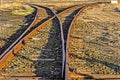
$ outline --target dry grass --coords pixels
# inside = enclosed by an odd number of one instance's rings
[[[20,10],[15,10],[11,12],[13,16],[14,15],[25,15],[23,16],[31,14],[33,11],[32,9],[25,10],[23,9],[18,9]]]
[[[9,10],[8,9],[12,10],[11,14],[14,15],[21,15],[25,16],[31,14],[34,10],[34,9],[27,5],[19,3],[8,3],[4,4],[0,6],[0,10],[7,10],[5,9]]]
[[[25,15],[23,16],[31,14],[34,10],[34,9],[27,5],[24,5],[20,6],[21,7],[17,10],[13,10],[12,13],[14,15]]]

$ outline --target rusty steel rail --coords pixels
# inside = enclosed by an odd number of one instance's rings
[[[26,35],[28,31],[30,31],[31,28],[33,28],[37,20],[38,16],[38,8],[32,5],[29,6],[32,6],[36,11],[35,18],[34,19],[27,29],[20,35],[21,36],[16,39],[18,40],[13,41],[15,42],[11,44],[0,56],[0,65],[1,63],[0,68],[1,68],[5,66],[5,64],[10,58],[10,57],[14,56],[10,53],[15,53],[20,49],[22,45],[18,44],[22,38]],[[51,11],[53,14],[54,15],[56,14],[51,10]],[[24,45],[25,43],[23,40],[22,44]],[[48,9],[50,10],[49,7]],[[47,7],[46,6],[46,8],[47,8]],[[17,45],[19,46],[16,46]],[[5,60],[5,58],[6,58],[6,59]]]
[[[74,24],[74,23],[79,15],[82,14],[82,13],[87,7],[92,6],[97,4],[101,4],[103,2],[96,2],[98,3],[94,3],[86,5],[81,7],[81,9],[79,9],[78,13],[75,15],[71,23],[67,34],[68,34],[67,37],[66,47],[65,54],[66,52],[65,65],[65,70],[64,75],[65,73],[64,80],[68,80],[69,78],[69,74],[68,76],[69,69],[68,64],[69,66],[69,59],[68,61],[69,56],[68,51],[69,45],[68,47],[69,43],[69,40],[72,27]]]
[[[28,35],[25,36],[21,41],[21,43],[23,41],[25,44],[33,36],[37,34],[37,31],[38,31],[43,28],[44,26],[48,24],[48,22],[49,22],[55,18],[57,18],[58,21],[59,23],[58,23],[60,27],[60,32],[61,32],[61,40],[62,40],[62,74],[61,74],[61,79],[65,79],[63,77],[64,76],[65,64],[64,62],[65,62],[65,47],[64,47],[66,45],[64,44],[65,42],[64,42],[64,35],[63,35],[62,23],[58,17],[59,16],[65,12],[72,9],[73,8],[76,7],[76,5],[72,7],[68,8],[60,13],[56,14],[54,13],[55,16],[54,16],[47,20],[44,23],[38,26],[38,27],[31,31]],[[78,6],[78,5],[77,6]]]
[[[60,29],[61,33],[62,45],[63,54],[62,58],[63,56],[62,63],[62,71],[61,78],[63,78],[63,80],[67,80],[68,75],[67,77],[68,66],[67,68],[68,64],[68,60],[67,62],[68,56],[68,51],[67,53],[68,43],[65,45],[64,42],[63,34],[64,35],[63,33],[62,24],[58,17],[60,15],[64,13],[62,12],[66,12],[66,11],[71,9],[73,7],[71,7],[67,9],[57,14],[56,14],[53,12],[54,16],[53,16],[46,20],[41,24],[33,30],[30,29],[32,28],[34,23],[35,23],[37,16],[38,13],[36,13],[36,16],[34,20],[30,26],[28,27],[27,31],[23,32],[24,34],[21,35],[8,49],[4,51],[4,52],[0,57],[0,65],[1,63],[0,68],[4,67],[7,62],[10,58],[13,58],[11,57],[15,55],[14,54],[18,52],[21,48],[22,46],[26,44],[26,41],[27,43],[29,39],[33,37],[32,36],[36,35],[37,34],[37,30],[38,31],[44,27],[44,26],[48,24],[48,21],[49,23],[52,19],[57,18],[58,22],[59,20],[59,24],[61,31]],[[75,15],[77,16],[74,16],[74,19],[73,19],[71,24],[70,27],[67,40],[68,40],[69,40],[69,36],[70,30],[75,20],[78,15],[79,14],[80,14],[83,9],[84,11],[85,6],[84,8],[83,6],[79,13]],[[65,46],[67,46],[66,51],[65,48],[64,50]],[[49,9],[50,10],[52,11],[53,10]],[[70,41],[66,41],[68,42]]]
[[[79,17],[79,14],[87,7],[84,6],[80,8],[79,7],[77,14],[76,13],[70,25],[68,32],[67,40],[66,45],[66,51],[65,49],[66,54],[65,57],[66,55],[65,62],[65,70],[64,75],[65,73],[64,80],[68,80],[68,70],[69,72],[68,63],[69,63],[68,58],[68,50],[69,38],[71,30],[72,27],[77,17],[78,15]]]
[[[33,7],[37,10],[34,21],[31,23],[31,24],[21,35],[11,46],[6,49],[0,57],[0,68],[4,67],[8,60],[12,58],[14,55],[16,53],[20,50],[22,46],[26,44],[26,41],[27,43],[29,39],[36,34],[37,34],[37,31],[42,28],[49,22],[53,19],[56,18],[57,18],[57,19],[59,22],[61,34],[62,44],[62,49],[63,53],[62,58],[63,56],[62,63],[62,72],[61,76],[63,79],[63,77],[64,73],[63,75],[64,69],[65,55],[64,46],[63,31],[62,32],[63,28],[62,30],[62,24],[58,17],[58,15],[64,14],[62,13],[65,12],[71,9],[72,7],[66,9],[56,15],[52,10],[48,8],[48,9],[52,11],[50,12],[53,12],[54,16],[49,18],[50,19],[45,20],[43,23],[38,26],[39,27],[34,28],[34,30],[31,30],[32,27],[33,29],[33,25],[35,25],[38,15],[38,8],[35,7],[35,6]],[[43,7],[46,8],[48,7]]]
[[[66,56],[65,61],[65,70],[64,75],[65,73],[64,80],[69,80],[69,76],[68,71],[69,73],[69,66],[68,68],[69,62],[69,58],[68,60],[69,56],[68,52],[69,44],[69,40],[71,31],[74,24],[78,16],[80,16],[83,12],[83,11],[89,7],[97,5],[98,4],[107,3],[109,2],[95,2],[97,3],[92,3],[84,6],[82,7],[81,8],[78,13],[74,16],[74,18],[71,23],[67,34],[68,34],[67,39],[66,45],[64,46],[66,46],[66,50],[65,51],[66,55],[64,56]],[[97,74],[90,74],[90,76],[93,76],[93,79],[108,79],[106,80],[112,79],[116,79],[114,80],[118,79],[116,80],[120,79],[120,75],[111,75]],[[76,78],[79,80],[81,80],[81,78]],[[83,78],[82,80],[84,80]]]

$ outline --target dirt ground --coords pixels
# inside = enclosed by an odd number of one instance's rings
[[[83,14],[78,17],[73,28],[73,32],[71,34],[69,52],[70,57],[71,55],[70,64],[70,69],[74,72],[78,74],[81,74],[82,71],[86,71],[84,72],[90,74],[120,74],[120,13],[118,5],[112,4],[101,4],[96,6],[87,8],[83,13]]]

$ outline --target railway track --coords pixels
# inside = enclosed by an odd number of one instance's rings
[[[34,28],[34,30],[32,30],[33,28],[32,25],[38,22],[33,22],[31,26],[29,27],[31,28],[26,29],[28,30],[23,33],[25,34],[21,34],[23,35],[18,39],[20,40],[16,40],[16,41],[13,45],[12,43],[12,48],[14,46],[13,50],[11,50],[11,45],[9,49],[7,49],[7,51],[5,51],[1,58],[2,58],[1,62],[3,62],[3,65],[1,67],[5,66],[5,63],[6,59],[4,58],[2,57],[7,57],[7,60],[13,56],[17,56],[18,59],[18,57],[22,57],[26,58],[24,56],[20,55],[18,55],[16,54],[21,47],[25,44],[27,44],[25,43],[29,41],[27,40],[33,36],[33,35],[37,34],[37,31],[40,30],[52,20],[55,18],[57,19],[57,23],[58,23],[59,23],[59,28],[61,29],[58,29],[62,31],[58,32],[59,33],[60,33],[57,37],[56,35],[56,38],[60,36],[59,35],[61,34],[61,38],[62,40],[58,42],[62,44],[59,44],[60,48],[61,46],[61,51],[59,51],[63,53],[59,54],[59,57],[57,57],[58,60],[59,58],[61,61],[61,63],[60,62],[60,61],[58,61],[60,65],[61,64],[63,64],[61,66],[63,67],[60,68],[56,68],[57,71],[57,69],[60,71],[55,73],[55,74],[57,74],[59,74],[60,72],[61,71],[61,74],[57,76],[59,77],[56,77],[60,79],[62,76],[63,78],[63,72],[64,68],[63,70],[64,66],[64,58],[61,60],[61,58],[60,57],[64,57],[65,57],[64,48],[63,44],[64,46],[64,41],[62,35],[63,37],[62,29],[62,25],[58,17],[57,16],[57,15],[54,16],[50,18],[42,24],[41,25],[40,24],[36,24],[36,25],[40,25],[41,26]],[[45,61],[43,60],[48,61],[55,61],[56,59],[52,58],[54,59],[39,59],[38,62],[39,60],[42,61],[40,60]],[[52,49],[42,49],[44,54],[44,51],[49,50],[47,51],[52,51]],[[53,72],[51,72],[47,71],[49,72],[47,73],[52,73],[53,76],[54,74]],[[52,34],[54,34],[54,29],[53,32],[49,32]],[[10,55],[8,56],[6,56],[6,53],[8,52],[8,54],[7,55]],[[68,11],[69,8],[66,8],[68,9],[64,12]],[[45,73],[41,73],[45,75],[46,72],[43,72]],[[54,48],[53,47],[55,46],[52,46],[54,52]],[[19,74],[19,76],[23,76],[21,75]],[[46,30],[45,32],[48,33]],[[28,73],[26,76],[29,75]],[[49,77],[50,79],[51,74]],[[57,14],[60,15],[60,14],[61,13]],[[11,76],[13,76],[12,73]],[[23,74],[24,76],[26,75],[24,74]],[[53,22],[55,23],[54,20]],[[55,42],[54,45],[56,44]],[[16,75],[18,74],[13,74]],[[43,8],[45,8],[44,6]],[[55,14],[54,12],[53,14]],[[53,25],[52,23],[51,25]],[[58,24],[55,24],[57,25],[58,25]],[[44,32],[44,30],[42,31]],[[59,38],[58,40],[60,40]],[[10,52],[9,50],[10,48]],[[5,61],[3,60],[5,59]],[[71,7],[70,8],[71,10]],[[18,45],[15,45],[16,44]],[[58,48],[59,50],[59,47]],[[39,75],[40,77],[40,74]]]
[[[13,60],[7,63],[10,65],[11,65],[10,68],[7,69],[10,69],[5,71],[5,72],[9,73],[4,76],[8,76],[39,76],[42,78],[47,79],[60,79],[61,75],[62,67],[62,49],[61,38],[59,26],[57,21],[56,18],[52,20],[44,27],[46,28],[41,29],[36,36],[31,39],[30,40],[18,53],[13,56],[16,56],[12,59]],[[11,71],[14,70],[14,72]],[[13,68],[11,68],[12,67],[13,65]],[[54,44],[53,42],[54,40]],[[39,43],[40,42],[42,43]]]
[[[46,7],[40,6],[38,6],[46,9],[52,13],[49,17],[43,20],[44,23],[38,23],[40,19],[35,19],[35,21],[37,21],[32,23],[30,28],[26,31],[22,35],[19,39],[19,40],[15,42],[12,46],[13,47],[8,48],[7,51],[2,54],[0,62],[4,65],[0,66],[2,68],[12,56],[16,56],[12,59],[15,59],[11,62],[7,64],[10,65],[15,65],[13,66],[17,65],[12,63],[16,60],[17,61],[19,61],[19,59],[22,66],[21,68],[17,67],[9,66],[13,68],[13,69],[20,70],[17,72],[18,74],[14,73],[15,74],[9,73],[12,72],[8,70],[8,72],[7,77],[8,75],[11,76],[36,76],[36,77],[40,76],[39,79],[45,79],[52,80],[56,79],[58,80],[62,80],[83,79],[78,76],[76,78],[76,74],[74,77],[75,71],[70,66],[71,63],[70,62],[72,56],[68,53],[71,53],[70,46],[71,45],[70,42],[72,40],[71,36],[74,30],[72,27],[74,25],[77,18],[87,7],[96,5],[101,3],[95,3],[93,4],[81,6],[78,5],[67,8],[61,12],[60,12],[56,14]],[[81,74],[82,76],[93,79],[94,77],[91,76],[87,74]],[[22,48],[22,50],[20,50],[21,48],[24,44],[26,44],[25,47]],[[63,15],[64,12],[68,12],[70,14],[67,14]],[[7,57],[8,58],[7,60],[3,58],[3,57]],[[40,43],[38,42],[44,42],[40,44],[42,45],[37,45]],[[30,73],[31,71],[35,73],[37,74]],[[24,75],[22,72],[27,72]],[[24,67],[26,66],[30,65],[29,66],[31,67]],[[68,11],[72,10],[72,13]],[[31,63],[27,62],[30,61]],[[22,73],[23,74],[20,74],[18,73]],[[32,65],[35,64],[35,66]],[[30,53],[32,54],[27,54]],[[23,64],[21,63],[24,62]],[[5,70],[4,68],[3,71]],[[61,22],[60,20],[61,18]],[[34,28],[33,26],[34,24]],[[7,56],[6,54],[7,52]],[[19,64],[18,62],[17,64]],[[113,78],[112,76],[111,78]],[[76,36],[75,37],[76,39]],[[29,56],[26,56],[27,55]],[[71,75],[68,75],[69,74]]]
[[[40,20],[44,20],[41,18],[41,19],[39,19],[39,16],[41,15],[41,12],[39,11],[42,9],[39,10],[38,7],[31,6],[34,7],[36,9],[35,17],[32,23],[29,25],[29,27],[23,32],[16,41],[15,40],[13,44],[10,45],[0,56],[0,58],[3,63],[3,64],[6,62],[2,61],[2,58],[7,55],[5,55],[10,53],[16,53],[21,48],[22,45],[20,46],[19,44],[17,48],[14,49],[15,46],[17,46],[16,44],[18,44],[19,41],[22,39],[25,35],[31,31],[31,29],[34,27],[35,28],[38,24],[41,24],[43,21]],[[49,12],[49,13],[52,13],[52,15],[51,16],[55,14],[53,12]],[[4,65],[0,65],[0,67],[4,66]],[[25,41],[22,42],[22,43],[25,43]],[[40,23],[38,23],[39,21]],[[47,9],[47,8],[46,8]],[[40,14],[40,15],[39,15]],[[41,21],[41,22],[40,22]]]

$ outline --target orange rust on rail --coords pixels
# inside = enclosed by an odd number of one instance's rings
[[[1,63],[0,64],[0,68],[3,68],[6,64],[14,55],[12,50],[11,50],[8,55],[5,56],[5,59],[2,59]]]
[[[13,52],[14,54],[18,52],[21,48],[23,45],[21,41],[20,44],[19,42],[17,46],[16,44],[16,48],[14,48]]]
[[[0,65],[0,70],[2,68],[5,66],[5,64],[7,64],[7,61],[12,58],[14,53],[16,53],[17,51],[19,51],[23,44],[23,45],[28,42],[28,41],[32,36],[35,35],[35,33],[31,33],[31,35],[28,34],[27,36],[24,37],[24,39],[21,42],[18,43],[21,44],[20,47],[17,49],[18,46],[16,46],[14,47],[14,50],[7,52],[7,54],[10,54],[11,55],[12,54],[12,56],[9,56],[10,58],[9,59],[6,59],[6,57],[4,58],[5,60],[1,60],[1,62],[0,61],[1,65]],[[36,28],[35,32],[41,29],[45,26],[47,25],[48,22],[51,21],[55,16],[54,16],[49,19],[42,24],[39,27]],[[39,21],[38,15],[36,15],[35,21],[32,23],[32,26],[30,28],[33,26]],[[66,11],[65,9],[63,12]],[[62,14],[60,13],[57,15]],[[4,55],[7,56],[7,55]],[[7,60],[5,61],[5,60]],[[38,9],[37,9],[38,10]],[[68,10],[68,9],[67,10]]]

